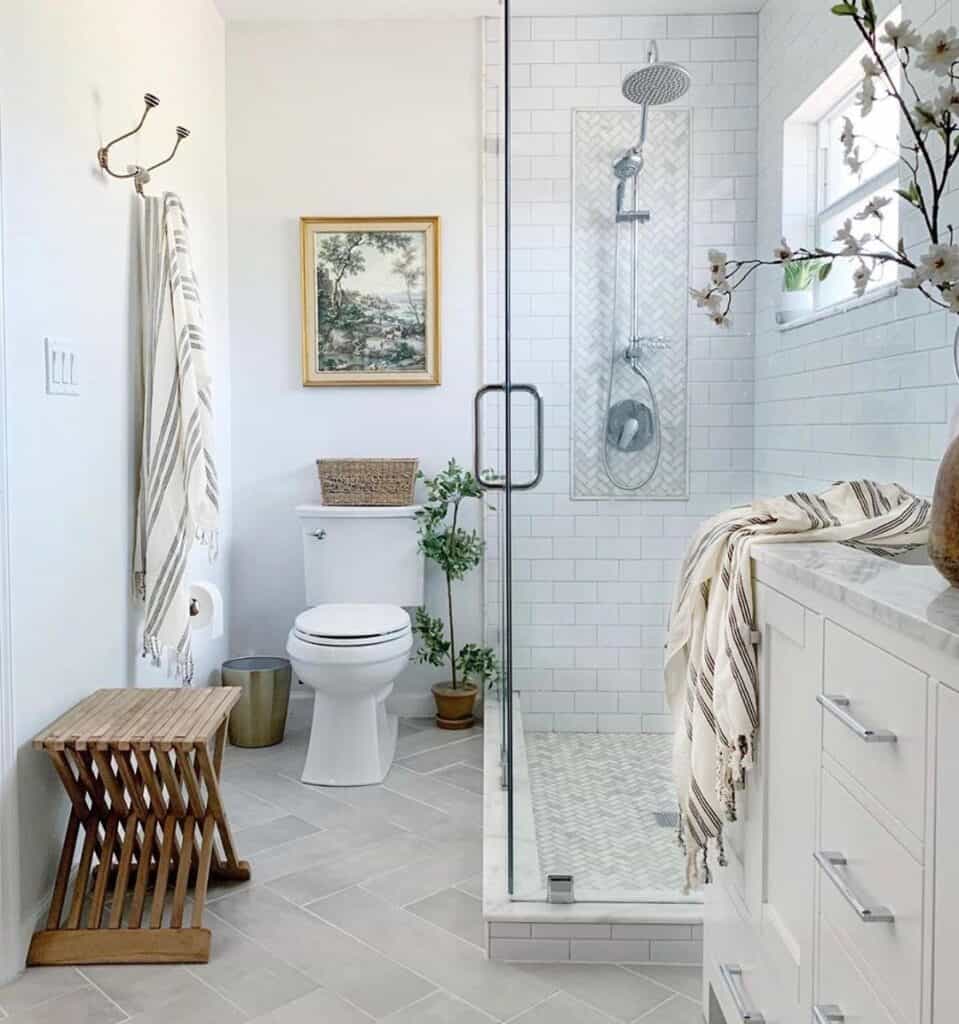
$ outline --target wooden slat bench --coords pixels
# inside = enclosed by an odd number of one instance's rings
[[[201,926],[209,877],[245,882],[251,877],[248,863],[239,861],[218,786],[230,712],[242,691],[226,687],[205,689],[106,689],[97,691],[62,716],[34,739],[34,748],[46,750],[72,804],[45,928],[33,934],[27,965],[208,962],[211,931]],[[189,923],[184,926],[188,886],[194,889]]]

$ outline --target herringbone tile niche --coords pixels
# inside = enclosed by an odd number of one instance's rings
[[[662,433],[662,450],[657,470],[642,488],[633,489],[648,476],[654,459],[654,443],[638,452],[620,452],[611,445],[608,462],[621,488],[607,474],[603,459],[608,405],[629,398],[650,406],[649,389],[622,359],[630,334],[631,227],[616,224],[614,162],[640,137],[640,111],[581,110],[574,113],[574,173],[572,366],[573,386],[572,445],[572,488],[574,498],[616,497],[661,498],[686,497],[688,489],[687,326],[689,239],[689,111],[680,109],[651,109],[640,184],[640,206],[650,210],[651,220],[639,226],[639,307],[642,334],[664,339],[664,346],[645,349],[643,361],[659,410]],[[611,403],[608,399],[611,348],[615,354]]]

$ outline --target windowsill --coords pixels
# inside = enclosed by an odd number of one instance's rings
[[[895,296],[898,291],[898,282],[891,282],[872,290],[861,297],[854,297],[822,308],[783,323],[776,323],[776,329],[781,332],[786,332],[801,328]]]

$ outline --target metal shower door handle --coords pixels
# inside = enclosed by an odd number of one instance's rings
[[[506,393],[506,384],[494,384],[481,387],[474,396],[474,436],[473,469],[476,480],[484,489],[495,490],[505,490],[506,484],[504,479],[485,477],[481,468],[482,450],[482,403],[487,394],[493,392]],[[533,489],[541,482],[543,475],[544,433],[543,400],[537,388],[531,384],[511,384],[510,393],[520,392],[528,394],[533,398],[535,411],[535,446],[536,456],[534,477],[529,481],[522,483],[513,483],[511,489],[516,491]]]

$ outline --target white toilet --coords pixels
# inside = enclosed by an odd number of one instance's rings
[[[302,532],[307,602],[312,606],[296,617],[286,648],[297,677],[315,690],[313,721],[302,782],[328,786],[366,785],[381,782],[389,771],[395,751],[398,720],[385,709],[397,675],[406,667],[413,645],[411,622],[405,608],[423,604],[424,558],[418,547],[416,507],[346,507],[307,505],[297,507]]]

